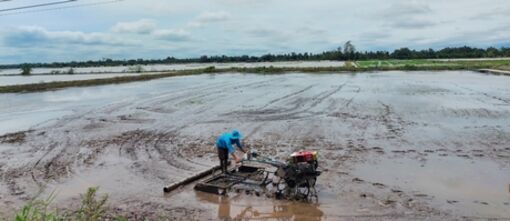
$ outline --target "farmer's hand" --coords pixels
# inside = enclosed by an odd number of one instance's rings
[[[233,159],[236,164],[240,162],[241,160],[236,154],[232,154]]]

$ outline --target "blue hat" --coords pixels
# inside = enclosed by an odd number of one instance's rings
[[[242,136],[239,131],[235,130],[233,130],[232,133],[231,139],[241,139]]]

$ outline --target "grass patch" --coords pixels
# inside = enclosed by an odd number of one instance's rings
[[[499,69],[497,68],[510,65],[510,60],[478,60],[462,61],[454,60],[450,61],[440,60],[428,60],[421,59],[417,60],[379,60],[359,61],[358,64],[360,68],[369,68],[384,69],[408,69],[412,67],[418,70],[435,70],[439,69],[452,70],[470,70],[486,68],[492,68]]]
[[[99,196],[97,195],[98,187],[90,187],[86,193],[81,195],[81,205],[79,209],[72,211],[61,212],[56,209],[50,209],[51,204],[55,198],[55,194],[53,193],[47,198],[42,200],[38,199],[29,202],[18,211],[16,213],[14,219],[16,221],[69,221],[97,221],[106,219],[106,204],[108,199],[108,195]],[[112,220],[127,220],[121,217],[117,217]]]
[[[510,71],[510,65],[506,66],[502,66],[498,68],[501,70],[508,71]]]
[[[59,216],[57,211],[50,211],[49,206],[52,202],[54,198],[54,194],[51,194],[47,199],[41,200],[35,200],[28,203],[19,211],[16,214],[14,220],[19,221],[51,221],[64,220]]]

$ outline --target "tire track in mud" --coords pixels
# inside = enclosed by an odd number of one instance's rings
[[[354,91],[355,95],[353,96],[348,100],[347,101],[345,105],[344,104],[345,108],[348,108],[354,100],[361,90],[361,87],[357,86],[354,86],[357,88],[355,92]]]
[[[347,82],[344,83],[338,86],[333,90],[329,91],[325,91],[313,97],[312,100],[313,101],[308,107],[288,114],[286,115],[290,117],[309,112],[312,109],[316,107],[323,102],[328,98],[337,93],[341,91],[347,83]],[[318,117],[317,116],[325,113],[320,112],[322,113],[312,113],[313,118],[314,117]]]
[[[261,123],[257,124],[256,126],[252,127],[253,129],[249,132],[246,134],[244,139],[247,140],[249,140],[249,138],[259,131],[263,126],[263,124]]]
[[[147,169],[144,164],[145,159],[153,160],[162,159],[172,168],[179,171],[183,174],[193,173],[208,166],[184,158],[178,147],[184,145],[185,139],[180,140],[176,139],[179,135],[175,132],[180,129],[176,129],[172,131],[161,132],[137,130],[125,132],[119,135],[103,139],[87,141],[81,141],[79,145],[73,145],[70,141],[52,142],[47,148],[41,149],[31,148],[29,151],[40,155],[31,166],[24,164],[14,167],[2,172],[2,179],[7,185],[12,195],[21,197],[28,196],[25,189],[28,184],[23,181],[25,176],[22,174],[30,174],[29,178],[40,188],[44,188],[50,180],[59,180],[73,173],[73,170],[95,165],[98,159],[106,160],[102,157],[106,150],[113,151],[111,150],[118,149],[119,156],[130,160],[132,166],[129,170],[138,173]],[[160,178],[162,177],[169,178],[157,171],[152,171],[152,175]],[[141,166],[136,164],[141,162]]]
[[[274,82],[274,78],[270,80],[258,81],[254,82],[250,80],[243,81],[242,84],[237,83],[236,85],[222,83],[218,86],[209,88],[209,90],[199,90],[202,92],[196,93],[192,91],[170,99],[165,100],[165,102],[170,100],[177,101],[169,105],[173,106],[175,111],[179,110],[178,106],[182,106],[193,105],[198,108],[195,108],[192,114],[194,117],[193,122],[183,123],[181,124],[190,126],[198,124],[218,122],[222,122],[222,120],[212,120],[201,121],[196,119],[202,114],[210,110],[219,105],[222,105],[220,101],[226,97],[220,95],[225,94],[235,94],[236,90],[251,89],[257,89],[262,87],[271,86],[268,83]],[[151,106],[161,106],[162,102],[156,101]],[[195,103],[198,99],[198,101],[195,105]]]
[[[184,158],[180,151],[185,140],[179,140],[179,135],[177,131],[183,128],[181,128],[164,131],[136,130],[128,131],[113,137],[94,141],[91,145],[95,146],[98,150],[87,164],[92,164],[102,155],[104,155],[106,150],[113,151],[118,153],[118,157],[129,159],[128,167],[130,171],[144,176],[151,175],[151,178],[164,179],[168,179],[168,174],[161,174],[161,171],[150,165],[150,161],[158,161],[162,160],[170,167],[162,170],[173,168],[172,170],[180,171],[183,175],[195,172],[207,166]],[[145,173],[149,170],[152,173]]]
[[[347,82],[344,83],[335,87],[335,89],[321,92],[315,95],[311,98],[307,99],[300,97],[289,103],[290,104],[294,105],[294,106],[277,110],[273,109],[262,109],[247,111],[243,111],[231,112],[223,115],[234,115],[250,119],[253,121],[270,121],[281,120],[298,119],[307,118],[307,116],[297,116],[301,114],[307,113],[312,109],[316,107],[323,102],[328,98],[342,90],[347,83]],[[315,117],[319,115],[325,113],[310,113],[310,117]],[[308,105],[305,105],[309,100],[314,101]],[[296,96],[289,96],[287,98],[293,98]]]
[[[345,103],[343,105],[340,109],[336,109],[336,111],[332,112],[327,115],[329,117],[339,118],[344,120],[351,119],[355,119],[362,120],[362,122],[365,122],[365,129],[368,125],[369,120],[372,121],[377,121],[376,116],[367,115],[363,115],[358,113],[359,111],[355,108],[351,108],[351,105],[360,92],[361,91],[361,87],[357,86],[350,86],[355,88],[357,88],[353,91],[354,95],[348,99],[345,99]]]
[[[44,185],[35,178],[34,170],[41,160],[43,158],[47,155],[48,152],[38,159],[34,165],[29,161],[27,162],[21,162],[17,164],[8,166],[5,162],[0,164],[0,174],[1,182],[6,183],[7,191],[10,195],[18,197],[23,200],[27,200],[30,198],[26,196],[26,190],[23,185],[26,184],[26,181],[21,183],[16,181],[26,178],[30,179],[40,188]],[[25,131],[16,133],[3,135],[0,140],[0,143],[18,144],[22,144],[26,142],[25,139],[26,134],[33,131]],[[19,139],[12,140],[13,137],[21,137],[24,139],[18,140]],[[32,147],[25,152],[34,152]],[[53,147],[49,149],[53,149]],[[24,135],[17,135],[22,134]],[[26,176],[29,175],[29,177]]]
[[[510,111],[506,110],[498,110],[483,108],[471,108],[467,109],[455,108],[442,108],[441,110],[433,111],[429,112],[431,113],[442,114],[443,116],[460,117],[464,118],[467,117],[474,117],[490,119],[505,119],[510,118]]]
[[[20,179],[27,178],[31,179],[36,186],[40,189],[44,188],[45,184],[50,180],[58,180],[60,177],[72,174],[72,170],[71,166],[75,161],[73,156],[75,156],[77,152],[77,148],[66,148],[66,145],[63,145],[56,142],[52,142],[46,146],[49,148],[41,149],[32,145],[28,151],[33,155],[40,155],[34,158],[35,163],[27,162],[7,169],[3,174],[2,179],[7,184],[12,195],[25,195],[24,187],[29,184],[25,182],[27,181],[19,182]]]
[[[459,85],[455,83],[452,84],[457,87],[473,93],[475,93],[486,97],[489,98],[500,101],[501,102],[505,103],[505,105],[510,105],[510,98],[505,98],[494,95],[488,94],[490,93],[480,91],[467,87]],[[480,100],[485,103],[486,103],[485,100]],[[495,104],[490,104],[493,105]]]
[[[132,103],[128,102],[124,102],[120,104],[115,104],[113,108],[112,105],[108,105],[103,108],[97,109],[84,113],[78,113],[68,116],[63,120],[56,123],[63,126],[72,121],[83,119],[88,119],[94,121],[106,111],[108,115],[113,115],[117,111],[132,107],[137,110],[144,109],[151,111],[150,109],[139,107],[153,107],[157,108],[165,106],[164,102],[169,102],[169,106],[175,106],[188,100],[199,99],[203,99],[207,98],[207,102],[194,105],[199,107],[193,113],[195,116],[205,112],[218,104],[215,101],[222,98],[217,94],[225,93],[244,88],[254,88],[266,86],[268,83],[273,82],[273,79],[269,80],[258,81],[254,82],[250,80],[243,81],[243,83],[234,85],[222,83],[219,83],[210,87],[203,87],[202,85],[194,88],[199,89],[198,92],[192,89],[186,91],[178,94],[179,95],[172,94],[160,96],[139,102]],[[100,123],[109,123],[107,125],[114,123],[100,117]],[[179,100],[183,100],[178,103],[170,102]],[[178,110],[178,108],[173,108],[174,110]],[[168,112],[165,114],[169,114],[172,112]],[[94,116],[92,117],[86,117],[88,116]]]
[[[189,104],[193,104],[197,101],[206,100],[205,104],[199,102],[200,107],[192,113],[196,115],[204,113],[216,105],[216,102],[222,98],[219,94],[225,93],[245,88],[257,88],[267,86],[275,80],[266,80],[253,82],[252,80],[247,80],[240,83],[232,84],[223,82],[211,87],[196,87],[200,90],[188,90],[177,95],[168,95],[168,98],[164,99],[160,97],[157,99],[152,99],[148,102],[145,101],[141,103],[135,104],[138,109],[168,114],[179,110],[179,107],[183,107]],[[151,107],[159,107],[164,109],[167,111],[159,111]],[[170,104],[167,107],[161,107],[166,103]]]
[[[318,84],[314,84],[316,85],[311,85],[304,88],[300,90],[292,92],[286,95],[272,100],[267,103],[267,104],[260,108],[262,110],[275,103],[299,95],[311,89]]]
[[[329,92],[326,91],[320,94],[311,100],[315,100],[308,108],[303,111],[307,111],[315,107],[321,103],[326,99],[330,97],[334,94],[338,93],[346,84],[347,86],[347,82],[344,83],[336,87],[337,88]]]
[[[378,101],[383,107],[383,111],[381,115],[378,117],[378,121],[382,123],[386,129],[388,134],[386,137],[388,139],[392,139],[401,138],[403,134],[405,131],[404,127],[406,123],[400,116],[396,115],[396,112],[394,112],[392,107],[391,106],[380,101]]]
[[[183,151],[189,149],[187,148],[204,149],[210,151],[214,150],[213,145],[208,144],[204,144],[203,141],[198,144],[194,142],[190,142],[187,137],[182,137],[178,132],[188,126],[181,126],[181,127],[167,131],[168,132],[163,132],[164,136],[159,136],[159,138],[154,144],[155,149],[159,156],[165,160],[167,164],[186,173],[191,173],[196,172],[202,169],[211,167],[210,165],[194,161],[185,156]],[[202,151],[194,151],[198,154]],[[164,155],[166,151],[168,154]],[[204,145],[208,147],[204,148]]]
[[[64,145],[60,145],[54,142],[51,149],[45,152],[41,158],[35,163],[31,170],[31,174],[33,179],[37,184],[41,186],[42,182],[36,177],[39,177],[33,173],[37,171],[41,173],[42,179],[46,181],[48,180],[57,179],[62,176],[70,175],[72,172],[70,166],[74,161],[72,156],[75,155],[72,152],[77,149],[73,148],[73,149],[66,148]],[[50,153],[56,151],[58,152],[48,159],[44,160]]]
[[[146,103],[148,104],[152,104],[154,102],[161,102],[165,103],[176,99],[180,99],[181,96],[186,95],[189,93],[200,92],[204,92],[208,90],[224,87],[224,83],[220,82],[210,85],[212,84],[201,84],[197,86],[188,87],[182,90],[176,91],[167,91],[161,94],[159,94],[150,98],[148,98],[139,103],[139,105],[142,105]],[[170,100],[165,100],[165,99],[169,99]]]
[[[34,169],[39,163],[47,154],[46,153],[36,161],[32,166],[30,162],[21,163],[18,165],[7,167],[5,163],[0,164],[0,175],[1,181],[5,183],[7,187],[10,194],[16,196],[22,195],[26,192],[23,191],[23,187],[16,182],[16,179],[23,178],[26,174],[30,175],[30,178],[35,182],[38,187],[40,187],[43,185],[35,178]],[[15,135],[8,134],[1,137],[0,143],[8,143],[12,144],[15,143],[20,144],[25,142],[24,139],[21,141],[16,141],[10,140],[9,136]],[[24,138],[26,132],[19,132],[15,134],[23,133]]]
[[[170,97],[166,99],[162,99],[162,97],[154,98],[149,101],[145,101],[141,104],[147,103],[148,105],[155,103],[159,104],[164,103],[169,103],[172,101],[181,100],[179,99],[199,98],[209,96],[212,94],[220,92],[225,91],[225,88],[229,88],[229,90],[242,88],[247,87],[254,87],[262,85],[266,85],[274,80],[266,80],[253,82],[252,80],[247,80],[242,82],[242,84],[236,82],[236,86],[229,83],[224,83],[224,82],[213,85],[215,86],[208,87],[198,86],[194,88],[179,92],[178,91],[179,95],[172,94],[168,95]],[[166,98],[166,95],[162,96]]]
[[[207,93],[197,96],[190,98],[187,100],[208,98],[206,104],[199,107],[197,111],[194,112],[194,114],[201,114],[209,110],[218,105],[217,101],[221,100],[223,97],[217,95],[224,93],[230,94],[230,92],[235,91],[241,89],[258,89],[262,87],[270,86],[270,84],[267,84],[273,82],[273,80],[267,80],[265,81],[255,82],[246,84],[244,85],[240,85],[233,87],[229,87],[221,89]]]
[[[354,100],[361,90],[362,89],[358,86],[349,86],[357,89],[351,92],[355,94],[354,95],[348,99],[342,98],[339,100],[344,101],[344,103],[341,108],[342,109],[337,109],[338,103],[336,100],[330,104],[330,106],[323,111],[322,112],[318,112],[315,114],[320,115],[324,115],[324,114],[329,117],[344,118],[347,116],[351,116],[348,118],[358,118],[360,119],[364,117],[360,116],[356,115],[358,114],[350,114],[356,112],[353,108],[349,109],[350,105],[352,104]]]
[[[190,87],[183,90],[177,91],[170,91],[162,92],[162,94],[134,103],[130,104],[137,106],[136,110],[137,109],[145,110],[158,113],[171,113],[174,111],[164,110],[160,108],[152,108],[159,105],[156,104],[169,103],[181,99],[185,99],[190,96],[198,94],[206,94],[209,90],[213,90],[226,87],[225,83],[221,82],[220,83],[216,83],[212,85],[208,84],[206,85],[202,84],[198,86]]]
[[[153,145],[154,148],[156,152],[157,152],[161,159],[165,160],[168,165],[174,168],[184,172],[188,172],[194,171],[195,168],[194,168],[187,166],[181,162],[179,162],[182,157],[182,155],[177,151],[182,147],[179,147],[179,144],[175,145],[174,141],[174,140],[167,138],[173,137],[177,136],[175,134],[172,136],[173,135],[167,136],[169,135],[160,134],[162,135],[157,135],[157,136]],[[170,146],[170,148],[166,148],[168,147],[162,142],[165,140],[169,140],[168,146]],[[174,145],[178,147],[171,147]]]

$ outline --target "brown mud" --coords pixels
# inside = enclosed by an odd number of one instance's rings
[[[505,220],[510,218],[510,100],[510,77],[490,76],[469,72],[382,72],[378,73],[316,75],[292,74],[266,76],[245,74],[202,75],[102,87],[115,87],[118,93],[127,93],[123,99],[113,99],[33,127],[26,131],[7,134],[0,138],[0,208],[5,215],[42,191],[44,195],[57,191],[56,207],[71,208],[78,205],[80,194],[89,186],[100,186],[100,191],[110,195],[109,213],[123,215],[133,220],[154,219],[208,220],[213,219],[324,220],[355,219],[372,220],[389,219],[393,220],[446,219],[474,220],[479,219]],[[324,171],[317,182],[318,200],[310,203],[285,201],[244,193],[229,193],[229,198],[195,192],[190,185],[168,195],[163,194],[163,187],[205,170],[217,164],[214,142],[217,135],[234,128],[245,134],[244,144],[262,154],[283,160],[293,151],[307,149],[319,151],[320,168]],[[44,92],[57,96],[65,94],[66,90],[55,92]],[[139,90],[140,96],[128,95]]]

